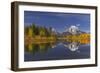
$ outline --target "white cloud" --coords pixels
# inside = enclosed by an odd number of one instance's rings
[[[80,24],[75,25],[78,26],[80,26]]]

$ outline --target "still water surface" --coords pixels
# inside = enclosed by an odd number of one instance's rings
[[[55,42],[51,43],[46,43],[34,44],[36,43],[33,44],[25,45],[24,61],[35,61],[50,60],[56,60],[71,59],[85,59],[90,58],[90,45],[88,44],[81,44],[77,42],[69,42],[71,43],[65,42]]]

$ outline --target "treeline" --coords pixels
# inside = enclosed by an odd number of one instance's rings
[[[33,37],[37,35],[42,36],[48,36],[46,37],[51,36],[55,36],[56,34],[52,31],[52,27],[47,28],[45,27],[39,26],[35,26],[37,25],[33,23],[33,24],[29,26],[25,26],[24,30],[24,34],[27,36],[32,36]]]
[[[63,39],[68,42],[78,42],[82,44],[89,44],[90,42],[90,34],[86,33],[81,33],[83,34],[75,35],[71,35],[63,36]]]

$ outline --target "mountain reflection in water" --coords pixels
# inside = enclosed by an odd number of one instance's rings
[[[55,42],[44,43],[40,42],[36,43],[37,42],[29,44],[25,44],[25,50],[24,61],[34,61],[49,60],[55,60],[70,59],[83,59],[90,58],[90,46],[87,42],[87,44],[83,44],[78,42],[69,42],[61,41],[63,42],[59,41],[55,41]]]

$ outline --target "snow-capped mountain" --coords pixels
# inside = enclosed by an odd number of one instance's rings
[[[69,27],[66,31],[61,34],[63,35],[76,35],[85,33],[87,32],[82,31],[76,26],[73,26]]]

